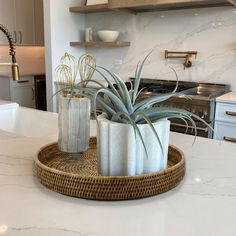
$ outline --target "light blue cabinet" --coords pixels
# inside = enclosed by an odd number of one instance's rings
[[[223,140],[236,143],[236,104],[229,103],[225,102],[217,102],[216,104],[215,119],[215,123],[214,127],[215,131],[214,138],[217,139]]]

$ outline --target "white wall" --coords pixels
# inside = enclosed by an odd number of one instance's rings
[[[208,82],[217,83],[227,83],[231,84],[232,89],[236,91],[236,7],[223,7],[219,8],[211,8],[187,10],[183,10],[142,13],[135,15],[124,13],[116,13],[112,12],[104,13],[88,14],[86,18],[86,27],[92,27],[95,31],[101,29],[112,29],[121,31],[120,40],[131,41],[131,46],[126,48],[95,48],[87,50],[96,56],[98,64],[105,66],[119,74],[125,80],[134,75],[135,67],[138,61],[144,58],[147,53],[154,50],[143,72],[144,77],[162,79],[174,79],[174,75],[169,68],[169,65],[176,69],[181,80]],[[189,69],[183,69],[183,59],[165,61],[164,56],[164,49],[178,51],[183,51],[194,50],[198,51],[197,59],[192,59],[193,67]],[[121,59],[123,62],[122,66],[115,63]]]
[[[47,81],[47,106],[49,111],[56,111],[55,95],[53,100],[51,99],[53,94],[55,93],[54,83],[55,73],[55,68],[59,65],[59,60],[64,53],[67,52],[72,54],[77,57],[81,55],[85,52],[84,48],[69,47],[69,41],[78,41],[82,35],[80,31],[84,29],[84,15],[80,14],[74,14],[69,12],[69,6],[76,6],[82,4],[82,0],[44,0],[44,18],[45,40],[46,75]]]

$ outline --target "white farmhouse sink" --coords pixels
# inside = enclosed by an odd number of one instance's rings
[[[4,103],[0,100],[0,129],[10,133],[14,133],[16,135],[28,137],[39,137],[54,136],[58,134],[58,115],[55,113],[48,112],[27,108],[23,107],[19,107],[19,105],[15,103]]]
[[[31,137],[52,137],[57,141],[58,133],[58,114],[56,113],[42,111],[23,107],[21,107],[16,103],[8,102],[0,100],[0,129],[7,132],[12,133],[18,136]],[[90,125],[90,136],[96,136],[96,122],[93,120],[91,120]]]

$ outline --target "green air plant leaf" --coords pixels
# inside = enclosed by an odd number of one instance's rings
[[[131,98],[128,90],[123,80],[122,80],[114,73],[113,72],[114,77],[120,82],[120,85],[124,94],[124,103],[126,106],[129,112],[130,113],[128,114],[133,113],[134,109],[133,105],[132,104]]]
[[[101,72],[101,71],[96,68],[94,68],[105,80],[108,84],[111,89],[112,92],[122,101],[123,101],[127,108],[129,112],[133,112],[133,108],[130,97],[129,91],[128,91],[126,86],[122,79],[119,78],[116,74],[111,72],[105,68],[99,66],[98,68],[102,69],[103,70],[109,74],[112,79],[112,80],[108,79],[105,75],[105,74]],[[117,90],[113,85],[114,81],[117,86]],[[113,82],[111,81],[113,80]]]
[[[144,141],[141,133],[138,126],[128,114],[123,112],[119,112],[115,114],[113,119],[111,120],[115,121],[118,120],[119,115],[120,116],[124,116],[130,125],[132,125],[132,126],[134,130],[135,138],[136,136],[136,131],[138,135],[138,136],[140,139],[144,149],[146,157],[148,158],[148,154],[145,143]]]
[[[97,110],[97,106],[103,110],[107,115],[107,116],[111,118],[116,112],[113,108],[109,106],[111,104],[108,104],[104,98],[104,97],[99,96],[98,91],[97,89],[93,88],[87,88],[78,87],[78,90],[82,92],[80,93],[88,97],[93,101],[94,105],[94,109],[95,111]],[[95,119],[97,116],[95,112],[95,114]]]
[[[152,50],[144,59],[142,62],[139,62],[136,68],[135,76],[134,81],[134,89],[132,97],[132,103],[134,104],[136,100],[139,86],[141,78],[141,73],[145,62],[152,52]]]
[[[115,88],[112,81],[106,77],[106,75],[96,68],[95,69],[103,78],[107,82],[113,93],[121,99],[123,99],[123,94],[122,94],[123,92],[121,88],[120,86],[119,88],[119,83],[116,83],[118,87],[118,89]],[[110,74],[111,77],[112,75],[112,73],[106,69],[102,67],[97,67],[100,68],[106,71]]]
[[[142,110],[148,108],[153,105],[157,103],[163,102],[164,101],[172,97],[182,95],[181,93],[166,93],[164,94],[155,96],[145,99],[138,103],[134,105],[134,111],[137,111]]]
[[[120,111],[129,114],[127,109],[125,105],[120,98],[115,95],[110,91],[106,89],[99,89],[96,94],[99,95],[97,94],[101,93],[108,96],[114,105],[114,109],[118,112]]]
[[[164,152],[163,147],[159,136],[158,135],[151,121],[147,115],[146,117],[146,114],[142,112],[136,112],[135,114],[140,116],[143,117],[143,118],[146,122],[151,128],[158,142],[160,147],[161,147],[162,155]]]
[[[118,88],[118,90],[115,89],[113,85],[110,85],[111,82],[108,80],[109,81],[109,85],[112,89],[114,92],[114,88],[117,93],[118,91],[119,97],[122,100],[129,112],[130,113],[134,112],[133,111],[133,106],[131,100],[130,94],[123,80],[118,77],[115,73],[111,73],[110,71],[105,68],[101,67],[98,68],[100,68],[107,72],[112,78],[116,84]],[[102,73],[101,71],[100,73]],[[107,82],[107,79],[106,80]]]
[[[175,70],[171,67],[169,68],[174,72],[176,79],[176,84],[175,89],[171,92],[174,93],[176,92],[178,88],[179,82],[178,76]]]
[[[191,124],[194,129],[195,133],[195,137],[196,139],[197,131],[195,121],[192,119],[194,118],[197,120],[201,121],[203,123],[208,127],[213,130],[206,122],[196,115],[192,113],[182,109],[174,108],[170,107],[172,108],[159,108],[157,109],[153,108],[147,109],[144,111],[143,111],[153,122],[153,118],[159,120],[160,118],[164,118],[170,115],[173,117],[171,118],[180,118],[181,116],[181,119],[189,120]]]
[[[125,106],[119,98],[113,93],[110,90],[106,89],[98,89],[100,90],[96,91],[93,98],[94,102],[94,107],[96,111],[97,109],[97,103],[103,107],[104,108],[105,106],[105,112],[108,111],[107,115],[110,117],[113,114],[119,111],[128,113],[127,112],[127,110]],[[99,97],[99,93],[103,93],[101,94],[106,95],[110,98],[110,100],[114,105],[111,107],[109,107],[108,103],[107,105],[105,99],[101,97]],[[95,117],[97,121],[97,116],[95,113]]]

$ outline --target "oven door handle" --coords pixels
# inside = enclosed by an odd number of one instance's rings
[[[195,127],[197,131],[198,130],[206,132],[208,131],[208,127],[203,128],[201,127],[188,126],[189,129],[195,129]],[[172,127],[173,126],[187,128],[187,126],[183,124],[175,123],[171,122]]]

